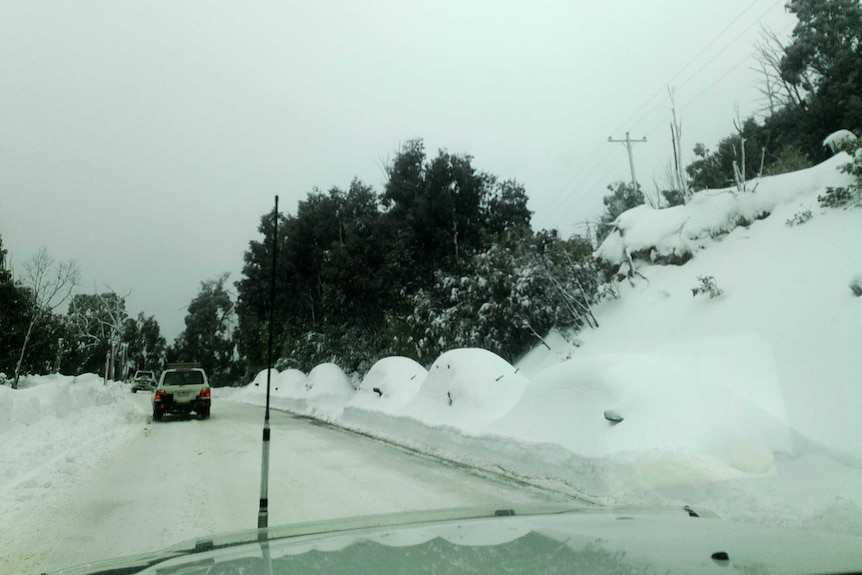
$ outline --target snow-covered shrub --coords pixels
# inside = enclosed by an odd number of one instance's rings
[[[718,286],[713,276],[696,276],[699,283],[696,287],[692,288],[691,289],[693,297],[700,295],[708,295],[712,299],[720,296],[724,293]]]
[[[786,225],[791,227],[803,224],[812,219],[813,215],[810,209],[806,209],[798,212],[791,218],[786,221]]]
[[[473,257],[458,275],[437,273],[433,287],[420,290],[411,298],[412,309],[399,332],[400,346],[395,350],[400,354],[415,357],[422,362],[430,362],[443,352],[455,348],[478,347],[491,351],[510,361],[542,340],[552,329],[562,332],[596,323],[589,306],[596,302],[600,275],[591,254],[591,247],[585,240],[573,239],[564,241],[547,232],[532,239],[513,240],[498,244]]]
[[[849,286],[854,295],[858,297],[862,296],[862,273],[860,273],[851,278]]]
[[[859,193],[856,187],[851,185],[847,187],[827,187],[823,195],[818,195],[818,201],[821,206],[831,208],[845,207],[859,201]]]
[[[851,161],[841,167],[842,172],[853,176],[855,181],[847,187],[840,186],[838,187],[828,186],[823,194],[818,196],[818,201],[822,206],[831,208],[862,207],[862,141],[856,140],[853,144],[845,149],[852,157]]]
[[[829,149],[833,154],[844,151],[852,150],[858,140],[854,133],[846,129],[842,129],[832,133],[825,138],[822,144],[824,148]]]

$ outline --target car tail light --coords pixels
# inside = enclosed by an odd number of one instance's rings
[[[210,388],[202,388],[199,394],[200,397],[211,397],[211,392]]]
[[[164,399],[167,395],[166,391],[161,390],[157,390],[159,391],[156,391],[154,399],[156,400],[160,400]]]

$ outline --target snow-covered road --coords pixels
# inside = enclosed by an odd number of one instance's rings
[[[45,490],[45,501],[17,509],[16,517],[4,517],[5,539],[0,545],[0,573],[36,573],[106,558],[149,551],[201,535],[256,527],[257,519],[263,409],[226,400],[215,403],[210,421],[175,419],[153,424],[149,422],[149,396],[142,394],[131,398],[140,415],[133,432],[119,430],[120,436],[108,457],[84,470],[58,490]],[[510,502],[518,503],[543,501],[546,494],[482,478],[457,468],[352,434],[273,410],[271,417],[270,525],[369,514]]]

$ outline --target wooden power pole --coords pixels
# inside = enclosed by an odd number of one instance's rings
[[[638,191],[638,186],[636,178],[633,159],[632,146],[636,143],[643,143],[647,142],[647,138],[636,139],[634,140],[630,138],[629,132],[626,132],[625,139],[614,139],[611,137],[608,138],[608,142],[615,143],[623,143],[627,149],[630,166],[631,178],[634,191]]]

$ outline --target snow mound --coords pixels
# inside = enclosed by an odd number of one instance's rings
[[[529,381],[506,361],[490,351],[472,348],[452,350],[442,354],[432,366],[417,395],[405,408],[405,413],[427,423],[453,425],[467,429],[476,429],[478,425],[501,417],[514,407],[522,396]]]
[[[687,349],[682,347],[675,353],[616,353],[584,355],[552,367],[535,376],[519,402],[508,414],[488,427],[491,432],[531,439],[538,442],[555,442],[580,455],[592,457],[657,450],[693,452],[715,457],[734,469],[750,473],[766,473],[772,468],[774,452],[792,452],[792,432],[783,416],[781,397],[766,399],[770,392],[756,389],[769,385],[770,365],[751,371],[751,358],[740,357],[740,365],[727,365],[724,353],[728,348],[710,340],[699,347]],[[610,410],[622,416],[624,420],[614,425],[603,415]],[[747,338],[738,342],[737,351],[752,343]],[[761,398],[770,410],[754,403],[751,398]],[[737,393],[734,388],[745,389],[745,394]]]
[[[355,394],[355,390],[348,377],[340,367],[333,363],[325,363],[317,366],[309,373],[305,386],[306,392],[306,400],[310,414],[327,419],[334,419],[340,416],[344,407]]]
[[[772,213],[776,206],[793,202],[801,195],[824,189],[828,186],[845,186],[852,182],[852,177],[837,170],[851,159],[847,153],[841,153],[815,167],[796,172],[766,177],[748,183],[749,189],[756,192],[737,192],[732,188],[717,190],[705,190],[694,195],[687,205],[658,210],[642,205],[622,213],[614,223],[614,230],[596,250],[595,257],[617,265],[624,263],[630,254],[646,253],[650,259],[665,258],[686,258],[703,248],[704,241],[727,233],[740,225],[745,225]]]
[[[31,376],[20,381],[18,391],[1,385],[0,388],[0,432],[19,427],[27,427],[35,425],[43,420],[63,420],[85,416],[87,411],[102,407],[114,405],[125,402],[129,388],[121,383],[109,382],[107,386],[95,375],[75,378],[59,375]]]
[[[22,378],[18,391],[0,385],[0,463],[0,515],[18,505],[26,505],[30,497],[37,497],[40,490],[68,482],[70,476],[78,470],[80,462],[92,462],[108,452],[114,443],[122,440],[124,434],[138,425],[147,415],[131,400],[130,388],[126,384],[110,381],[106,384],[97,376],[74,377],[58,375]]]
[[[259,400],[265,403],[267,380],[267,370],[265,369],[258,372],[251,382],[230,396],[233,399],[237,399],[251,403],[258,403]],[[224,397],[228,397],[225,393],[223,389],[217,389],[213,392]],[[278,371],[273,368],[271,378],[273,380],[278,377]]]
[[[387,357],[376,362],[364,377],[356,394],[349,402],[347,407],[380,411],[388,413],[397,413],[412,400],[417,394],[428,373],[426,369],[414,360],[404,357]]]
[[[294,368],[290,368],[280,373],[277,378],[274,378],[275,386],[271,393],[280,396],[301,399],[307,397],[306,388],[308,377],[301,371]]]
[[[307,392],[306,388],[307,378],[304,373],[296,369],[290,369],[280,372],[276,369],[272,369],[270,380],[270,397],[284,397],[298,399],[303,399],[307,397]],[[261,396],[265,398],[267,386],[267,369],[260,371],[250,383],[243,388],[242,396]]]
[[[270,381],[271,381],[278,377],[279,372],[276,369],[268,370],[265,369],[260,371],[249,384],[255,387],[262,387],[265,389],[267,382],[267,376],[271,371]]]

